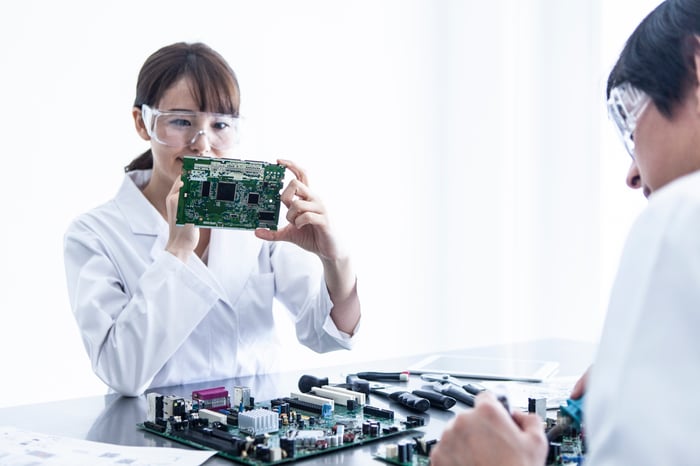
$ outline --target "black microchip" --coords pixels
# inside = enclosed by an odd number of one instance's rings
[[[202,184],[202,189],[201,193],[202,197],[209,197],[210,193],[211,183],[210,181],[204,181]]]
[[[248,196],[248,204],[256,204],[256,206],[259,202],[259,194],[257,193],[249,193]]]
[[[259,213],[259,220],[269,221],[273,221],[275,218],[275,213],[273,212],[266,211],[262,211],[260,212]]]
[[[226,201],[232,201],[235,199],[236,187],[236,183],[219,182],[217,186],[217,190],[216,197],[217,200]]]

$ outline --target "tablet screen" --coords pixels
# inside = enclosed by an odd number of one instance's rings
[[[541,382],[554,373],[559,366],[558,362],[546,361],[475,357],[444,355],[436,354],[419,361],[407,369],[412,372],[418,374],[430,373],[447,374],[457,377],[471,378],[487,380],[510,380],[532,382]]]

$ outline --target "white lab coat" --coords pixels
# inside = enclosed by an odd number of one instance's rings
[[[625,246],[618,273],[611,295],[608,312],[596,360],[591,371],[584,410],[590,452],[586,464],[592,466],[625,465],[687,465],[700,463],[700,424],[698,420],[697,392],[700,386],[700,171],[676,180],[651,196],[648,206],[635,223]]]
[[[251,231],[212,230],[206,266],[194,253],[186,264],[164,250],[169,232],[167,223],[140,191],[150,178],[151,170],[128,172],[116,198],[80,216],[69,226],[64,239],[65,265],[70,302],[95,373],[111,388],[124,395],[139,395],[148,388],[275,371],[280,349],[272,309],[274,296],[293,314],[298,341],[319,353],[352,346],[352,338],[337,329],[329,316],[332,307],[319,258],[290,243],[260,241]]]

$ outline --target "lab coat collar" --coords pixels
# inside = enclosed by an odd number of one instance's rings
[[[152,170],[135,170],[127,173],[115,199],[115,201],[127,222],[131,230],[135,234],[157,236],[167,231],[167,223],[155,208],[146,198],[143,194],[142,190],[151,178]]]

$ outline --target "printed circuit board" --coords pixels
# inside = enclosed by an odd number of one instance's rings
[[[148,393],[148,418],[137,427],[152,433],[195,448],[217,451],[217,455],[238,463],[257,466],[281,464],[360,445],[414,431],[425,423],[422,416],[399,417],[393,411],[365,404],[361,394],[329,387],[323,392],[328,398],[302,393],[291,393],[290,396],[259,403],[254,401],[248,387],[234,387],[233,403],[229,402],[228,391],[222,386],[193,393],[192,399],[171,395],[165,396],[158,393]]]
[[[192,224],[199,227],[245,229],[266,228],[277,230],[280,210],[280,193],[285,173],[285,166],[263,162],[231,159],[185,156],[183,160],[183,166],[181,178],[184,183],[180,190],[176,220],[177,225]]]

